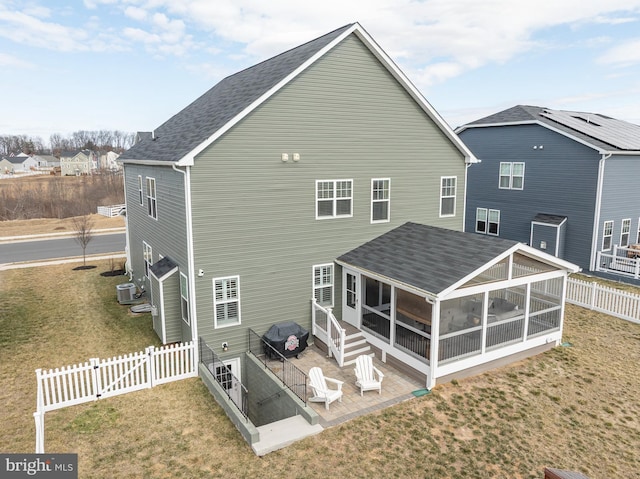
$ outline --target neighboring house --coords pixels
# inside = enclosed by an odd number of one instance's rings
[[[93,151],[86,149],[85,150],[75,151],[69,151],[61,152],[60,157],[61,176],[70,176],[91,175],[97,168],[97,156]]]
[[[321,332],[318,318],[341,319],[357,327],[379,357],[421,376],[427,388],[462,371],[503,358],[535,353],[557,344],[561,336],[564,282],[573,265],[514,242],[463,233],[466,170],[476,159],[361,25],[353,23],[228,77],[148,135],[139,135],[136,144],[118,158],[124,169],[127,217],[127,268],[133,282],[150,297],[154,327],[163,343],[200,340],[200,375],[248,441],[256,441],[255,426],[300,413],[305,408],[288,404],[286,395],[275,400],[263,370],[247,350],[262,351],[259,339],[276,322],[295,321],[332,349],[337,344]],[[432,333],[440,340],[430,347]],[[227,401],[232,398],[242,414]]]
[[[6,156],[2,158],[2,162],[0,162],[0,172],[5,173],[19,173],[28,172],[38,168],[38,162],[31,156],[24,154],[13,156]]]
[[[468,169],[465,231],[516,240],[579,265],[583,270],[605,277],[637,282],[640,264],[632,247],[640,242],[640,199],[638,195],[640,172],[640,126],[597,114],[519,105],[462,126],[455,131],[481,162]]]
[[[52,155],[34,155],[33,157],[37,164],[39,168],[54,168],[60,166],[60,160]]]
[[[121,165],[117,162],[118,154],[110,150],[109,152],[101,154],[98,164],[100,170],[115,171],[121,169]]]

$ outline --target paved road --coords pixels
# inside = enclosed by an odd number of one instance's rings
[[[0,243],[0,265],[11,263],[56,260],[75,257],[82,257],[82,249],[72,236],[63,238],[31,240],[25,241]],[[88,245],[86,251],[87,255],[123,254],[125,250],[125,233],[120,233],[101,234],[95,233]]]

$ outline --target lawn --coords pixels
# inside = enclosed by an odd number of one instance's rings
[[[361,417],[258,459],[198,379],[183,380],[151,389],[46,413],[45,451],[52,452],[78,452],[80,478],[129,477],[172,478],[181,477],[280,478],[284,477],[517,478],[542,479],[544,466],[580,471],[593,479],[640,478],[640,326],[573,306],[567,307],[564,341],[572,344],[485,374],[436,387],[432,393],[367,416]],[[126,277],[106,277],[99,274],[110,269],[108,262],[96,262],[96,269],[75,271],[71,264],[0,272],[0,452],[34,452],[35,369],[55,367],[137,351],[157,342],[148,314],[135,316],[116,301],[116,285],[126,281]]]

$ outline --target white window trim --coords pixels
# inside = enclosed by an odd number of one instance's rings
[[[333,263],[325,263],[321,264],[313,265],[312,270],[312,287],[313,285],[312,297],[316,299],[316,291],[327,287],[331,287],[331,301],[329,305],[324,305],[333,308],[335,299],[335,268]],[[331,283],[324,283],[317,285],[315,281],[316,275],[316,271],[321,268],[327,268],[327,267],[331,269]],[[322,269],[321,271],[321,278],[322,276]]]
[[[146,177],[147,211],[148,216],[156,220],[158,219],[157,208],[157,186],[155,178],[151,177]],[[151,183],[154,188],[150,188]],[[153,192],[149,191],[152,189]]]
[[[314,204],[315,208],[315,220],[321,220],[353,217],[353,206],[354,190],[353,179],[327,179],[323,180],[315,180],[315,200]],[[333,183],[332,211],[332,215],[318,216],[318,201],[327,201],[330,199],[324,199],[318,198],[318,187],[319,183],[327,183],[329,182]],[[347,198],[337,198],[336,193],[336,186],[338,182],[349,182],[350,184],[351,195],[348,199],[350,200],[350,210],[349,214],[345,214],[337,215],[337,200],[346,200]]]
[[[601,247],[602,251],[610,251],[612,248],[613,229],[614,225],[614,221],[612,220],[608,220],[603,222],[603,230],[602,245]],[[605,241],[606,237],[610,239],[610,247],[605,249]],[[606,234],[607,229],[607,225],[610,225],[611,229],[609,234]]]
[[[499,189],[522,190],[524,189],[525,173],[525,168],[526,166],[524,162],[500,162],[499,169],[499,181],[498,185]],[[513,187],[513,177],[522,177],[522,187]],[[514,175],[514,165],[522,165],[522,175]],[[501,186],[501,177],[509,177],[508,186]],[[509,175],[502,174],[502,165],[509,165]]]
[[[493,209],[489,209],[488,211],[487,218],[487,235],[498,236],[499,236],[500,228],[500,217],[501,215],[500,210]],[[497,224],[496,233],[494,233],[490,232],[490,225],[493,223]],[[490,221],[491,213],[497,213],[498,218],[497,221]]]
[[[217,329],[221,329],[229,327],[237,326],[241,324],[241,305],[240,282],[240,278],[237,274],[236,276],[229,276],[213,278],[212,282],[213,292],[213,306],[214,328]],[[230,303],[235,302],[237,303],[238,319],[235,323],[219,325],[217,316],[216,307],[219,304]],[[230,299],[226,299],[221,301],[216,299],[216,282],[224,280],[232,280],[236,279],[237,289],[237,294],[236,298]]]
[[[442,176],[440,179],[440,198],[439,213],[439,217],[455,217],[457,208],[457,176]],[[448,179],[454,179],[455,181],[454,187],[454,191],[453,195],[449,195],[445,196],[443,193],[443,181]],[[443,214],[442,210],[443,204],[443,200],[446,198],[453,198],[453,213]]]
[[[371,205],[370,218],[372,224],[381,223],[386,223],[390,222],[390,178],[371,178]],[[374,184],[378,181],[386,182],[387,199],[374,199]],[[374,219],[374,203],[387,203],[387,219]]]
[[[143,184],[143,180],[141,175],[138,175],[138,190],[139,202],[141,206],[144,206],[144,195]]]
[[[475,231],[476,233],[487,234],[488,228],[488,212],[487,208],[476,208],[475,227]],[[484,219],[485,227],[484,231],[478,229],[478,213],[481,211],[485,212],[484,213]]]
[[[184,273],[180,272],[180,285],[181,307],[181,313],[183,321],[188,325],[190,325],[189,297],[189,288],[188,277]],[[186,287],[187,296],[185,297],[183,293],[183,286]],[[186,306],[186,316],[184,310]]]
[[[640,244],[640,216],[638,219],[638,226],[636,242],[638,244]]]
[[[630,243],[631,218],[627,218],[622,220],[620,236],[620,247],[628,247]],[[627,242],[623,241],[623,237],[626,233],[627,240],[625,241]]]
[[[150,269],[153,264],[153,258],[152,249],[151,245],[144,241],[143,242],[143,254],[144,264],[145,276],[148,280],[150,277]]]

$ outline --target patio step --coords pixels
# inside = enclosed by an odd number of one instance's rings
[[[364,354],[374,357],[375,353],[372,351],[371,347],[362,333],[359,331],[349,335],[345,338],[344,367],[355,363],[357,357]]]

